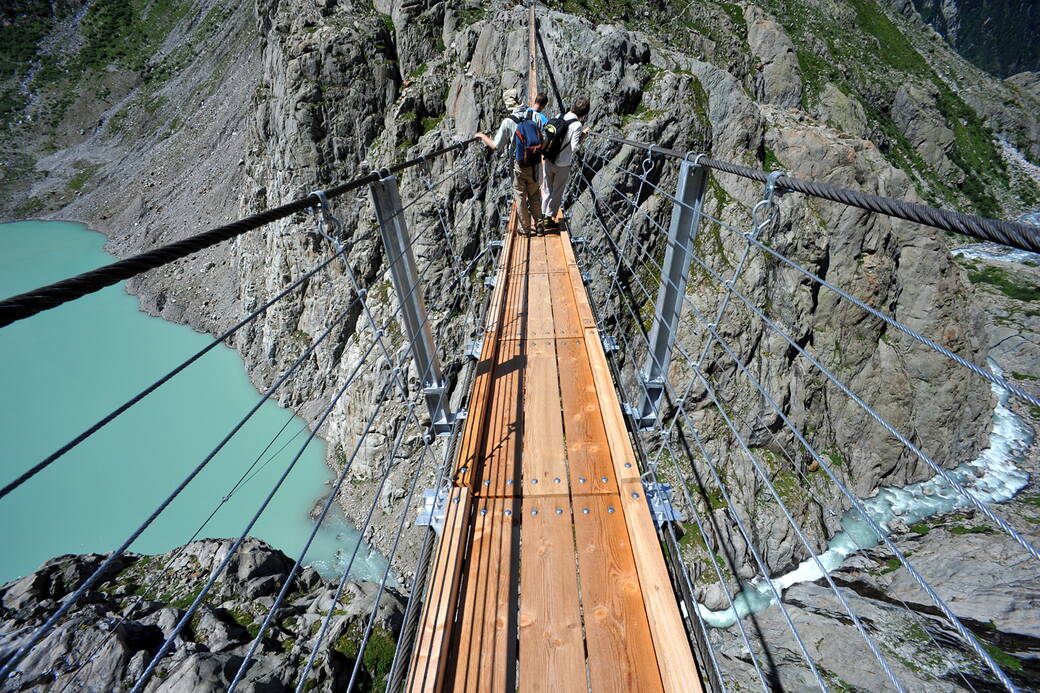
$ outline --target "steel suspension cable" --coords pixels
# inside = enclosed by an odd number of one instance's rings
[[[736,289],[732,281],[728,282],[712,269],[694,253],[690,258],[726,288],[726,296],[735,295],[744,303],[766,324],[794,347],[801,354],[807,357],[817,369],[843,391],[846,395],[894,436],[908,449],[929,466],[963,497],[982,512],[1036,559],[1040,561],[1040,552],[1014,528],[990,510],[987,505],[966,490],[929,456],[896,429],[832,374],[819,362],[772,322],[764,314]],[[687,295],[683,294],[680,299],[688,305],[694,305]],[[648,258],[660,268],[650,254],[646,254]],[[655,220],[646,215],[650,222],[656,224]]]
[[[828,184],[802,180],[782,174],[777,181],[778,188],[797,192],[858,208],[902,219],[1033,252],[1040,252],[1040,231],[1025,224],[985,218],[855,191]],[[705,167],[765,183],[770,173],[741,165],[700,156],[697,161]],[[645,149],[652,145],[591,131],[591,135],[622,145]],[[686,159],[687,155],[676,151],[655,147],[655,151],[679,159]]]
[[[1025,391],[1006,380],[1003,376],[994,373],[956,354],[946,347],[915,331],[836,286],[797,264],[757,239],[748,239],[750,243],[814,281],[922,344],[929,347],[983,378],[1008,391],[1020,399],[1034,406],[1040,406],[1040,398]],[[747,238],[745,232],[701,210],[700,211],[676,198],[661,187],[648,181],[646,183],[675,204],[697,214],[701,217],[743,238]],[[616,169],[637,178],[637,174],[617,164]],[[600,154],[589,152],[595,156],[610,164],[608,160]],[[664,230],[659,224],[658,229]],[[615,186],[615,191],[620,193]]]
[[[105,266],[47,286],[0,301],[0,328],[28,317],[182,258],[275,221],[315,206],[316,196],[309,195],[289,203],[213,229],[191,237]],[[419,157],[387,167],[323,191],[325,197],[331,199],[379,180],[382,173],[392,174],[420,164],[425,160],[465,147],[477,139],[470,138]]]

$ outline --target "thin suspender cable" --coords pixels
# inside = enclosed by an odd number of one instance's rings
[[[213,508],[208,516],[185,543],[175,549],[170,558],[159,571],[150,577],[141,589],[133,597],[131,602],[124,607],[117,622],[109,628],[105,637],[97,643],[83,661],[75,661],[73,670],[65,672],[64,675],[73,674],[72,678],[58,692],[62,693],[74,683],[85,666],[90,663],[115,635],[119,627],[128,620],[129,616],[144,599],[144,595],[151,592],[151,587],[167,574],[170,567],[183,553],[187,545],[195,541],[216,514],[240,488],[252,478],[249,474],[278,439],[295,417],[291,412],[288,419],[232,487]],[[293,440],[297,437],[297,433],[269,458],[268,462],[283,450]],[[266,461],[260,468],[261,470],[266,466]]]
[[[544,63],[554,95],[558,103],[559,112],[561,115],[568,112],[556,82],[555,78],[547,52],[539,30],[539,23],[536,18],[535,27],[535,34],[538,46],[542,55]]]
[[[378,398],[379,403],[374,409],[366,424],[364,431],[358,436],[350,457],[344,465],[312,528],[311,532],[283,583],[280,590],[243,658],[228,689],[228,693],[233,692],[248,669],[252,658],[275,614],[281,605],[306,557],[307,553],[338,494],[352,466],[389,395],[391,381],[387,380]],[[392,465],[388,464],[380,489]]]
[[[309,356],[315,349],[349,313],[359,299],[355,298],[348,308],[339,315],[329,328],[302,353],[286,371],[264,394],[261,398],[220,442],[188,475],[126,540],[104,560],[101,564],[81,585],[73,594],[66,598],[55,612],[36,631],[33,636],[8,659],[0,670],[0,681],[4,680],[14,667],[57,623],[86,592],[113,564],[144,531],[209,463],[226,444],[285,381]]]
[[[936,605],[949,617],[952,617],[951,623],[980,656],[987,665],[1002,682],[1007,686],[1009,686],[1009,690],[1016,690],[1006,675],[987,654],[984,654],[983,649],[964,627],[947,606],[939,600]],[[808,358],[826,375],[837,384],[854,400],[858,400],[858,398],[850,392],[834,379],[825,369],[784,333],[781,331],[770,321],[738,291],[730,285],[727,288],[758,315],[764,321],[776,330],[793,346],[801,353]],[[933,600],[939,598],[931,589],[908,563],[903,555],[879,529],[873,519],[866,515],[864,510],[860,512],[871,525],[873,530],[877,532],[879,536],[884,539],[889,546],[900,558],[909,571],[918,581],[922,588],[932,596],[934,595]],[[808,444],[797,430],[792,428],[796,435],[814,457],[819,465],[824,468],[839,487],[848,495],[855,505],[859,506],[858,501],[855,501],[843,486],[830,471],[829,467],[815,451]],[[720,412],[725,416],[718,402],[709,386],[707,381],[700,369],[689,361],[689,355],[679,346],[680,350],[698,375],[715,400]],[[693,259],[716,279],[725,284],[724,280],[713,271],[694,254]],[[727,422],[734,434],[737,435],[739,441],[739,435],[727,418]],[[691,302],[691,307],[698,315],[703,322],[703,316],[700,316],[696,308]],[[1010,534],[1014,538],[1017,534],[1012,527]],[[786,417],[777,409],[786,422]],[[719,339],[717,335],[713,330],[713,335],[717,339]],[[861,404],[864,408],[868,409],[865,404]],[[644,249],[643,254],[648,256]],[[822,571],[826,577],[826,571]],[[684,295],[684,300],[688,300]],[[751,454],[749,451],[747,451],[750,456]],[[890,428],[889,430],[895,434]],[[972,500],[975,497],[971,496]],[[815,553],[813,555],[815,560]]]
[[[461,272],[461,262],[456,249],[455,244],[448,227],[446,216],[446,210],[437,195],[432,180],[432,174],[428,162],[426,162],[420,167],[421,177],[429,194],[433,196],[440,227],[444,236],[445,251],[449,258],[456,273]]]
[[[362,298],[356,297],[354,301],[340,314],[318,339],[313,342],[293,363],[287,371],[265,393],[261,399],[217,446],[179,485],[172,493],[130,537],[104,561],[100,567],[75,591],[43,625],[38,628],[33,637],[7,660],[0,672],[1,681],[15,664],[53,628],[59,618],[67,612],[111,565],[156,518],[215,456],[285,380],[303,363],[316,348],[353,309]],[[388,266],[399,259],[411,246],[411,242],[399,255],[388,262]],[[402,308],[403,300],[390,318],[391,321]],[[418,282],[407,295],[410,296],[418,286]],[[332,256],[325,264],[332,261],[336,256]],[[374,340],[369,351],[375,344]]]
[[[335,608],[338,604],[351,569],[358,553],[360,542],[355,548],[343,572],[332,599],[328,613],[323,619],[322,625],[311,646],[311,651],[297,684],[295,693],[301,693],[316,658],[319,648],[327,633]],[[414,417],[416,402],[414,399],[408,403],[408,413],[388,456],[389,462],[376,490],[360,532],[362,537],[370,525],[383,488],[393,466],[393,460],[396,456],[402,442],[405,433]],[[416,465],[417,476],[422,468],[421,463]],[[359,659],[361,655],[360,649],[358,655]]]
[[[852,400],[920,459],[930,466],[937,474],[961,495],[997,525],[1029,553],[1035,559],[1040,560],[1040,552],[1013,527],[997,515],[984,503],[969,492],[944,469],[854,393],[815,358],[800,346],[767,317],[734,287],[728,287],[729,291],[743,302],[767,325],[781,336]],[[693,259],[713,276],[718,276],[694,254]]]
[[[197,609],[202,600],[231,559],[249,531],[258,519],[290,472],[348,387],[352,384],[360,369],[377,343],[373,340],[341,389],[337,393],[326,409],[296,456],[289,465],[266,499],[220,565],[215,568],[208,582],[200,591],[186,613],[151,660],[148,666],[138,679],[130,693],[138,693],[161,659],[172,645],[173,641]],[[390,318],[391,321],[402,308],[405,302],[421,285],[417,280],[406,296],[400,299],[398,308]],[[377,414],[386,400],[387,392],[385,387],[380,401],[375,408]],[[407,343],[410,352],[417,338],[422,335],[418,334]],[[366,436],[372,425],[371,419],[360,439]],[[389,263],[390,265],[406,252],[410,245]],[[428,314],[420,326],[420,330],[429,322]],[[429,264],[422,274],[430,268]],[[313,537],[313,532],[308,545]]]
[[[992,383],[995,384],[1034,406],[1040,406],[1040,399],[1009,382],[1004,378],[956,354],[946,347],[915,331],[816,275],[785,257],[755,238],[750,242],[807,277],[849,301],[920,343],[929,347]],[[702,211],[700,216],[738,235],[746,238],[746,234],[741,230]],[[675,204],[693,212],[698,212],[693,207],[679,200],[662,188],[646,181],[656,190]],[[638,175],[617,164],[617,169],[637,178]],[[603,156],[594,152],[589,153],[609,163]]]
[[[726,296],[736,295],[768,325],[788,341],[828,378],[833,382],[850,398],[918,457],[927,464],[952,487],[1010,536],[1036,559],[1040,561],[1040,552],[1005,521],[990,510],[987,505],[966,490],[933,460],[896,429],[833,375],[818,361],[792,340],[737,290],[732,282],[728,283],[695,254],[690,254],[693,260],[726,288]],[[684,303],[693,306],[692,302],[685,294],[680,298]]]
[[[737,625],[753,665],[763,687],[764,691],[771,690],[758,663],[746,631],[741,620],[739,618]],[[722,575],[721,570],[717,563],[717,559],[711,550],[706,546],[707,552],[717,576],[729,603],[736,614],[736,606],[731,592]],[[694,514],[695,520],[699,530],[706,544],[708,534],[705,531],[698,512],[689,495],[689,490],[687,486],[685,478],[680,474],[680,479],[683,481],[684,489],[688,504]],[[677,458],[673,455],[673,464],[677,466]],[[764,577],[768,580],[768,573],[763,572]],[[592,193],[594,202],[597,199],[594,193]],[[578,202],[584,206],[584,204],[579,197]],[[698,614],[697,620],[702,622]],[[628,339],[622,334],[623,339]],[[706,641],[710,642],[706,636]],[[590,184],[589,190],[592,189]],[[585,177],[583,172],[581,175]],[[597,216],[597,219],[602,223]]]
[[[390,572],[390,562],[396,554],[408,515],[408,511],[413,500],[419,476],[420,463],[412,480],[390,552],[387,565],[379,585],[365,630],[358,648],[358,652],[347,688],[347,693],[353,689],[363,658],[362,656],[367,646],[379,608],[380,601],[385,590]],[[426,444],[421,457],[425,458],[429,448],[430,436],[427,436]]]
[[[373,413],[363,434],[359,437],[350,457],[337,480],[334,487],[319,516],[309,537],[276,599],[263,622],[234,678],[228,692],[233,691],[238,684],[248,668],[250,660],[268,627],[273,616],[287,593],[293,578],[305,559],[306,554],[335,497],[338,493],[353,463],[360,451],[362,443],[370,431],[388,393],[384,392],[381,396],[380,404]],[[379,485],[379,490],[383,487],[392,465],[391,463],[387,467]],[[402,428],[402,435],[412,415],[415,403],[411,402],[409,406],[409,414],[405,424]],[[349,564],[343,575],[335,602],[338,598],[349,571]],[[374,500],[366,522],[366,526],[370,520],[376,504]],[[390,456],[391,462],[399,444],[400,438],[395,444]],[[317,650],[316,646],[312,653],[312,659]],[[428,317],[421,325],[425,326],[428,321]],[[423,377],[429,373],[430,365]],[[414,345],[414,338],[409,345]],[[356,547],[354,555],[358,552]]]
[[[867,512],[860,503],[835,476],[829,466],[817,452],[813,449],[799,432],[795,429],[795,434],[821,467],[856,508],[859,513],[877,535],[894,553],[911,575],[945,615],[967,644],[971,646],[993,672],[1010,691],[1017,690],[1003,671],[969,632],[960,620],[910,564],[907,558],[896,546],[878,524]],[[734,294],[743,301],[803,355],[834,382],[844,389],[813,357],[799,347],[784,332],[780,331],[738,292],[734,288]],[[1012,538],[1018,535],[1012,528]]]
[[[741,439],[737,430],[723,410],[717,398],[712,393],[712,397],[733,433],[750,458],[755,468],[780,507],[789,523],[807,550],[845,610],[850,616],[859,632],[897,690],[901,693],[904,689],[894,675],[878,649],[876,644],[866,631],[855,612],[847,602],[836,585],[824,569],[808,540],[794,520],[783,501],[750,451]],[[605,236],[612,245],[620,260],[625,260],[624,255],[604,229]],[[644,390],[658,420],[662,420],[656,405],[643,384]],[[700,370],[699,361],[697,365],[690,364],[700,376],[706,388],[711,388]],[[694,308],[697,318],[707,324],[700,312]],[[641,254],[651,257],[645,248],[640,244]],[[629,271],[642,284],[633,268],[629,265]],[[661,277],[663,281],[672,282],[664,274],[661,268]],[[702,359],[707,352],[707,342],[700,358]],[[649,340],[645,340],[647,347],[652,350]],[[712,334],[718,339],[717,335],[709,325]],[[663,442],[671,448],[666,437]],[[627,338],[622,330],[622,335],[627,344]],[[656,476],[656,469],[652,468],[651,472]],[[664,374],[666,384],[668,381],[667,374]],[[639,316],[633,316],[637,321]]]
[[[205,354],[263,313],[273,304],[302,285],[306,286],[308,280],[335,260],[338,256],[343,255],[345,262],[349,262],[343,254],[353,246],[338,244],[337,252],[296,280],[267,302],[191,357],[144,390],[139,393],[55,452],[23,473],[0,490],[0,500],[89,437],[200,358]],[[458,173],[459,169],[455,169],[450,173],[439,180],[438,184],[447,178]],[[311,193],[320,203],[325,193]],[[411,238],[407,248],[413,246],[419,236]],[[417,201],[415,200],[394,215],[395,217]],[[394,258],[390,263],[396,262],[398,258]],[[421,195],[416,199],[420,199],[425,195]]]
[[[367,296],[367,290],[361,287],[351,266],[350,260],[344,254],[343,261],[344,269],[348,277],[353,292],[362,299],[363,312],[384,357],[388,363],[392,364],[393,360],[383,339],[385,332],[377,327],[374,317],[366,300]],[[344,249],[344,244],[338,239],[325,232],[325,224],[330,221],[337,230],[343,226],[338,218],[332,214],[327,202],[322,194],[316,193],[320,196],[321,206],[317,211],[318,217],[317,231],[323,237],[341,254]],[[408,391],[399,373],[395,373],[395,381],[403,396]]]
[[[210,577],[198,593],[191,604],[150,661],[131,689],[131,693],[139,693],[164,655],[168,652],[174,641],[184,627],[189,621],[217,579],[232,559],[252,528],[292,470],[309,444],[325,421],[342,395],[352,383],[375,346],[373,342],[353,370],[326,408],[305,442],[247,524],[240,536],[236,539],[221,562],[211,573]]]

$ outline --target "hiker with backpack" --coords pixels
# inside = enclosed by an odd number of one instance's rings
[[[588,130],[583,127],[581,120],[588,115],[590,108],[589,98],[580,95],[575,100],[569,112],[551,119],[543,129],[543,173],[541,187],[542,209],[542,227],[551,231],[558,228],[556,218],[569,177],[571,164],[581,142]]]
[[[501,123],[494,140],[480,132],[475,135],[494,151],[511,143],[510,150],[514,165],[514,190],[521,229],[532,234],[536,232],[541,211],[541,193],[539,183],[542,155],[542,131],[540,118],[544,118],[539,111],[521,106],[516,88],[503,91],[503,101],[510,114]]]

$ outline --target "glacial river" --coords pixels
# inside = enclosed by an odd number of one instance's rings
[[[4,548],[0,562],[0,584],[36,569],[45,559],[65,553],[104,552],[117,547],[259,399],[237,353],[221,345],[0,502]],[[211,341],[211,337],[139,312],[136,299],[118,285],[4,328],[0,332],[0,482],[7,483]],[[269,401],[130,549],[142,553],[164,552],[187,541],[242,477],[246,478],[210,520],[199,537],[237,537],[307,437],[305,422]],[[104,237],[79,224],[59,222],[24,222],[0,225],[0,299],[112,262],[103,249]],[[251,533],[296,558],[312,526],[308,513],[327,491],[330,473],[324,462],[324,444],[315,438]],[[338,571],[360,537],[341,515],[327,519],[306,560],[325,574]],[[362,549],[352,572],[357,579],[381,575],[386,563],[378,553]]]

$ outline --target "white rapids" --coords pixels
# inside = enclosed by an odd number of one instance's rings
[[[997,397],[988,447],[975,459],[946,472],[975,498],[985,503],[1000,503],[1008,500],[1028,484],[1028,474],[1015,465],[1021,463],[1035,436],[1033,429],[1008,408],[1009,393],[995,384],[990,387]],[[968,507],[971,503],[937,474],[928,480],[903,487],[883,487],[872,497],[861,501],[868,514],[885,532],[895,517],[907,525],[918,523],[929,517]],[[835,570],[854,552],[876,546],[882,540],[854,508],[842,515],[841,530],[827,543],[828,549],[816,557],[828,573]],[[732,626],[737,618],[760,612],[776,602],[769,584],[760,577],[744,583],[734,599],[735,608],[714,611],[698,603],[698,613],[710,627],[724,628]],[[815,561],[809,558],[793,570],[770,581],[779,593],[795,584],[814,581],[824,577]],[[1003,373],[991,359],[989,365],[995,374]]]

